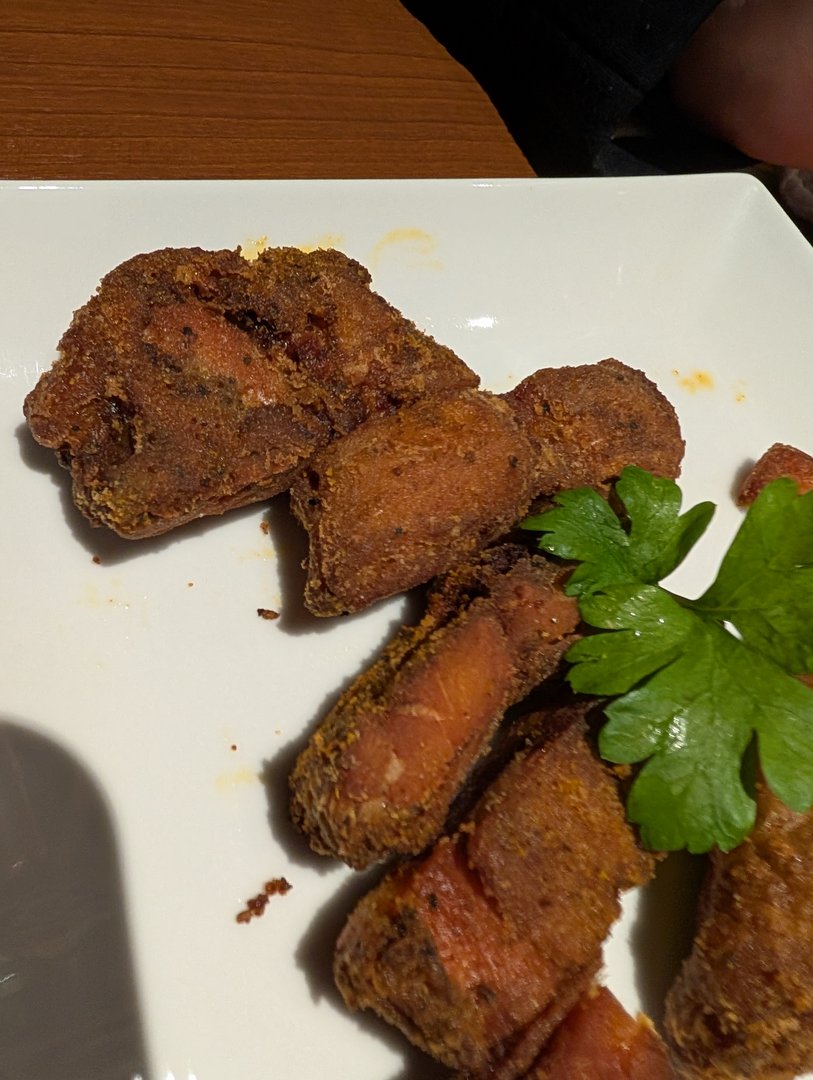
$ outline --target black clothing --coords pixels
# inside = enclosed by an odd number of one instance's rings
[[[675,114],[662,80],[690,36],[718,4],[718,0],[498,0],[483,6],[454,0],[403,0],[404,4],[475,77],[492,100],[532,167],[541,175],[626,174],[715,170],[742,166],[749,161],[738,152],[697,131]]]

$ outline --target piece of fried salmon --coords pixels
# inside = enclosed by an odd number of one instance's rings
[[[363,421],[440,390],[476,386],[479,378],[448,349],[433,341],[370,289],[370,276],[360,264],[333,250],[268,249],[250,263],[237,252],[194,249],[165,249],[133,257],[106,275],[94,296],[75,315],[59,346],[59,357],[26,398],[24,411],[35,439],[53,450],[71,473],[75,503],[93,525],[106,525],[127,539],[152,536],[199,517],[264,499],[284,490],[317,450]]]
[[[536,487],[539,494],[546,495],[585,485],[605,490],[627,465],[635,465],[654,474],[675,479],[679,474],[685,447],[674,406],[644,373],[611,357],[595,364],[539,369],[504,395],[536,449]]]
[[[667,1036],[681,1075],[692,1080],[790,1080],[813,1069],[813,812],[798,814],[785,807],[763,782],[757,789],[757,824],[747,840],[729,853],[713,852],[709,874],[701,895],[697,934],[690,954],[668,996],[665,1018]]]
[[[329,616],[359,610],[386,596],[420,585],[468,558],[509,531],[529,506],[534,494],[534,450],[506,403],[493,394],[469,390],[432,395],[389,415],[373,418],[316,456],[291,489],[292,511],[309,532],[308,573],[304,603],[316,615]]]
[[[773,443],[754,464],[742,481],[737,494],[737,504],[744,507],[750,505],[765,486],[772,481],[781,477],[788,477],[795,481],[800,495],[813,490],[813,457],[796,447],[781,443]]]
[[[567,570],[515,544],[491,549],[437,581],[429,596],[426,615],[417,626],[403,628],[378,660],[352,684],[317,729],[297,761],[291,777],[291,816],[316,851],[340,857],[359,870],[392,854],[418,854],[441,832],[454,799],[488,748],[505,710],[555,671],[580,622],[576,602],[562,591]]]

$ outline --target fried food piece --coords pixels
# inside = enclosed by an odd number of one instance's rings
[[[72,475],[74,501],[93,525],[106,525],[126,538],[152,537],[202,515],[216,514],[282,492],[315,451],[364,420],[440,389],[477,386],[478,379],[455,355],[419,331],[369,288],[370,276],[359,264],[336,251],[303,252],[292,248],[267,250],[251,263],[234,252],[195,249],[164,249],[132,258],[105,276],[96,294],[76,314],[61,341],[59,358],[26,399],[24,410],[35,439],[55,451]]]
[[[633,1019],[606,987],[593,987],[577,1004],[560,1024],[541,1056],[527,1075],[526,1080],[676,1080],[676,1075],[669,1061],[665,1045],[649,1020],[644,1015]]]
[[[394,853],[418,854],[441,833],[453,801],[476,764],[489,749],[495,731],[506,709],[556,670],[579,622],[576,602],[562,592],[566,571],[516,545],[506,545],[487,551],[474,563],[459,568],[437,582],[429,596],[427,614],[417,626],[402,629],[377,662],[355,681],[320,725],[298,760],[291,777],[291,816],[317,852],[340,857],[359,870]]]
[[[326,616],[359,610],[384,597],[425,582],[506,533],[528,510],[533,498],[585,483],[603,487],[629,463],[666,476],[677,476],[684,449],[674,409],[645,376],[613,359],[595,365],[539,371],[501,399],[483,392],[467,391],[443,394],[366,423],[319,454],[292,488],[292,509],[310,535],[305,604],[314,614]]]
[[[373,418],[321,452],[291,487],[292,510],[310,535],[305,604],[316,615],[326,616],[357,611],[380,599],[425,582],[466,559],[508,531],[528,508],[534,494],[534,448],[519,428],[510,408],[499,398],[489,393],[467,390],[433,395],[388,415]]]
[[[678,477],[685,447],[674,407],[643,373],[611,358],[593,365],[539,369],[504,396],[537,450],[536,491],[545,495],[580,486],[607,487],[626,465],[634,464],[657,475],[672,478]]]
[[[813,813],[797,814],[785,807],[763,784],[757,794],[758,816],[754,831],[739,847],[726,854],[714,853],[700,905],[698,930],[692,951],[667,997],[666,1033],[682,1076],[699,1080],[787,1080],[813,1069]]]
[[[796,481],[800,495],[813,490],[813,457],[789,444],[775,443],[756,462],[743,481],[737,495],[737,504],[744,507],[750,505],[765,486],[775,479],[785,476]]]
[[[585,737],[584,709],[573,707],[539,720],[555,733],[520,752],[480,799],[471,817],[454,836],[441,839],[427,857],[398,867],[358,903],[339,937],[334,968],[337,984],[350,1008],[370,1008],[403,1031],[408,1038],[446,1064],[472,1077],[514,1078],[526,1074],[554,1029],[589,987],[601,962],[602,942],[620,910],[619,892],[651,877],[653,857],[641,851],[626,818],[613,776],[594,754]]]

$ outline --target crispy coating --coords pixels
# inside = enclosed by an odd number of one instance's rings
[[[758,815],[755,830],[740,846],[728,854],[713,853],[709,875],[701,899],[698,930],[692,950],[667,998],[666,1033],[682,1076],[696,1080],[787,1080],[813,1069],[813,813],[797,814],[787,809],[763,784],[758,791]]]
[[[106,525],[128,539],[156,535],[192,519],[260,500],[284,490],[313,453],[363,420],[442,388],[477,386],[477,377],[453,354],[424,335],[369,288],[369,274],[359,264],[336,251],[303,252],[284,248],[268,250],[251,263],[232,251],[166,249],[134,257],[105,276],[96,294],[78,311],[60,343],[58,359],[25,400],[25,413],[34,438],[55,450],[72,475],[74,500],[93,525]]]
[[[619,891],[649,879],[653,858],[641,851],[626,820],[614,779],[594,754],[585,737],[581,709],[573,707],[539,721],[555,733],[520,752],[482,796],[471,817],[454,836],[442,839],[424,859],[401,865],[360,901],[339,937],[334,967],[337,983],[350,1008],[372,1008],[419,1046],[468,1077],[520,1077],[529,1069],[554,1029],[589,987],[601,962],[602,942],[620,910]]]
[[[796,481],[800,495],[813,490],[813,457],[795,447],[780,443],[775,443],[760,457],[743,480],[737,495],[737,503],[741,506],[749,506],[765,486],[775,479],[785,476]]]
[[[669,1061],[666,1047],[649,1020],[641,1015],[633,1019],[606,987],[593,987],[570,1012],[556,1030],[541,1056],[527,1075],[526,1080],[676,1080],[676,1075]]]
[[[376,663],[355,681],[320,725],[298,760],[291,777],[291,816],[317,852],[338,856],[359,870],[393,853],[417,854],[436,838],[446,822],[450,806],[477,762],[484,756],[506,708],[555,671],[578,626],[577,603],[563,592],[564,571],[514,544],[491,550],[437,582],[429,596],[427,614],[416,627],[403,628]]]
[[[536,487],[541,495],[584,485],[607,486],[626,465],[634,464],[658,475],[673,478],[678,477],[685,447],[674,407],[643,373],[611,358],[593,365],[539,369],[504,396],[516,412],[522,426],[537,448]]]
[[[377,600],[430,580],[473,554],[508,531],[528,508],[534,493],[534,449],[516,423],[511,409],[498,397],[484,392],[468,390],[433,395],[388,415],[373,418],[317,455],[291,489],[292,509],[310,535],[305,604],[316,615],[327,616],[360,610]]]

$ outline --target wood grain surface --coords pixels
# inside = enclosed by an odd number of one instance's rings
[[[251,0],[16,0],[5,0],[0,28],[0,174],[8,178],[237,178],[531,176],[532,172],[483,90],[396,0]]]

